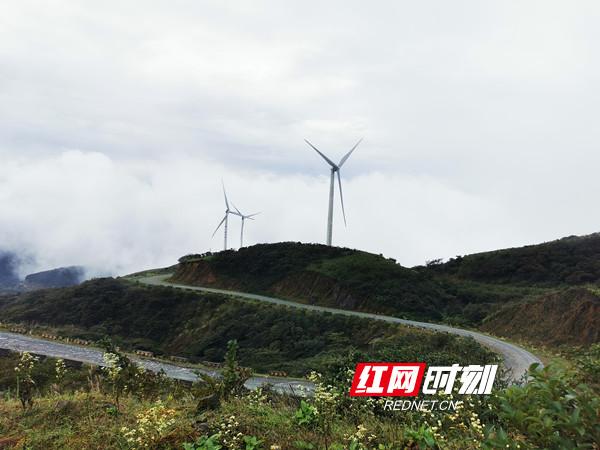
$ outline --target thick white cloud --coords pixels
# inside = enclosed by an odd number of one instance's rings
[[[594,122],[600,105],[598,46],[600,5],[593,1],[403,2],[180,2],[43,2],[26,0],[2,5],[0,27],[0,247],[25,251],[37,257],[27,270],[62,264],[85,264],[97,271],[122,272],[169,263],[182,253],[220,247],[220,240],[209,238],[222,210],[219,183],[224,177],[239,208],[265,211],[248,226],[248,243],[288,240],[321,241],[324,235],[327,190],[326,167],[301,140],[307,136],[336,160],[362,135],[366,139],[345,167],[348,229],[336,214],[335,242],[387,254],[410,266],[428,259],[597,231],[600,215],[593,207],[600,183],[599,129]]]

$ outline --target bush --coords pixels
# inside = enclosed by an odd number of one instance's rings
[[[34,396],[35,382],[32,376],[33,370],[39,359],[28,352],[23,352],[18,364],[14,369],[17,376],[17,393],[23,409],[32,408],[34,401]]]
[[[316,408],[308,403],[304,400],[301,400],[300,406],[296,411],[294,416],[297,423],[302,426],[308,426],[312,425],[316,422],[317,416],[317,412]]]
[[[490,448],[512,448],[519,444],[521,448],[559,448],[563,449],[592,448],[600,441],[600,423],[598,419],[600,412],[600,398],[587,384],[578,384],[576,374],[556,366],[549,366],[542,369],[535,363],[529,370],[530,381],[522,386],[511,386],[499,394],[497,398],[498,424],[490,428],[486,445]]]

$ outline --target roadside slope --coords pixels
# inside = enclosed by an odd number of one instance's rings
[[[528,302],[508,305],[494,314],[482,324],[481,329],[498,335],[526,340],[538,344],[554,346],[567,345],[574,345],[587,346],[600,341],[600,296],[586,288],[578,287],[563,290],[542,296]]]

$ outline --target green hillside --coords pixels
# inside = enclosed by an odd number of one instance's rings
[[[401,267],[395,260],[378,255],[351,249],[289,242],[257,245],[233,251],[183,257],[175,268],[173,281],[186,284],[217,287],[271,295],[302,302],[355,310],[382,313],[418,320],[447,322],[465,326],[478,326],[485,320],[507,306],[523,304],[525,309],[537,299],[551,294],[558,289],[597,283],[600,279],[600,233],[581,237],[569,237],[541,244],[457,257],[445,263],[436,262],[412,268]],[[540,329],[540,340],[549,342],[550,329]],[[587,341],[580,332],[572,341]]]
[[[272,294],[299,301],[343,308],[394,314],[398,313],[414,318],[442,319],[445,308],[450,307],[455,299],[447,294],[441,285],[427,273],[402,267],[394,261],[381,256],[359,251],[312,244],[287,243],[257,245],[236,251],[221,252],[200,258],[184,257],[173,277],[173,281],[238,289],[243,291]]]
[[[232,251],[201,255],[191,255],[181,258],[172,280],[177,282],[268,294],[303,302],[355,310],[389,314],[418,320],[443,321],[466,324],[476,324],[497,307],[495,305],[522,299],[540,291],[524,286],[495,286],[468,280],[457,280],[431,267],[406,268],[389,258],[357,250],[288,242],[289,243],[263,244]]]
[[[297,375],[302,375],[311,370],[322,369],[340,356],[355,350],[375,358],[385,355],[403,360],[429,360],[442,364],[465,359],[474,362],[490,361],[491,355],[473,341],[374,321],[338,315],[325,314],[231,299],[219,295],[186,292],[172,288],[142,287],[126,281],[107,278],[88,281],[77,287],[39,291],[0,299],[0,316],[3,320],[31,325],[43,325],[58,328],[61,333],[93,341],[108,335],[124,348],[149,350],[159,355],[175,355],[187,357],[193,361],[222,361],[228,340],[237,339],[240,345],[240,363],[260,371],[281,370]]]
[[[586,283],[594,283],[600,281],[600,232],[586,236],[572,236],[541,244],[474,254],[455,258],[444,264],[429,266],[432,271],[439,274],[450,275],[462,280],[469,280],[488,283],[494,283],[547,286],[568,285],[576,285]]]

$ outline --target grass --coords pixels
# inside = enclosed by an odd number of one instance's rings
[[[381,400],[347,397],[350,375],[348,361],[320,377],[312,378],[317,384],[315,396],[304,401],[318,413],[299,418],[301,398],[278,395],[268,390],[239,393],[222,397],[215,409],[198,409],[198,396],[194,388],[176,383],[161,384],[150,401],[132,387],[115,404],[107,377],[101,376],[95,385],[86,383],[87,368],[69,369],[68,382],[57,392],[49,381],[39,377],[56,363],[49,359],[36,364],[33,375],[38,382],[33,408],[24,411],[12,392],[0,387],[0,446],[19,449],[182,449],[184,443],[203,442],[213,434],[223,450],[268,449],[392,450],[426,448],[458,450],[508,448],[512,449],[559,448],[577,448],[592,443],[600,437],[600,426],[595,419],[600,412],[600,399],[597,393],[582,384],[594,379],[600,365],[596,349],[586,355],[587,367],[581,366],[578,359],[564,356],[571,363],[567,369],[554,368],[531,372],[533,379],[528,385],[505,388],[498,379],[492,396],[454,396],[464,402],[456,411],[427,413],[416,411],[386,412],[381,409]],[[18,361],[18,355],[0,358],[3,374],[15,376],[10,366]],[[200,445],[191,447],[202,450],[212,448]]]
[[[49,449],[92,449],[127,448],[128,445],[121,432],[122,427],[133,427],[136,423],[136,415],[152,406],[153,402],[141,401],[131,397],[124,398],[118,410],[109,396],[95,392],[77,392],[58,395],[48,395],[37,399],[32,410],[23,411],[19,402],[11,399],[0,402],[0,440],[12,442],[16,448]],[[165,444],[172,443],[174,449],[179,442],[185,442],[193,437],[192,423],[188,418],[190,411],[189,404],[171,401],[166,404],[177,409],[181,422],[165,439]]]

